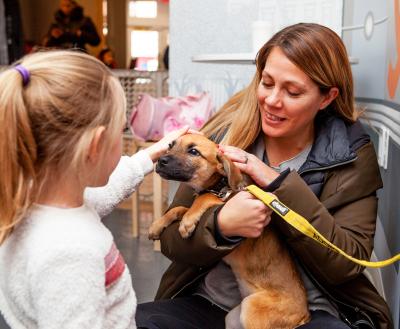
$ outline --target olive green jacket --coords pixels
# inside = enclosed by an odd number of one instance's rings
[[[357,258],[369,260],[373,249],[377,210],[377,202],[376,191],[383,187],[373,146],[359,124],[347,125],[338,119],[328,119],[319,130],[312,149],[305,163],[298,172],[292,171],[287,175],[276,189],[274,193],[283,203],[307,219],[325,237],[347,253]],[[309,273],[333,298],[365,311],[371,316],[378,328],[385,329],[393,328],[390,312],[385,302],[363,273],[364,268],[325,248],[293,228],[278,217],[273,217],[273,223],[279,230],[291,251]],[[155,299],[171,298],[183,294],[189,294],[197,281],[202,277],[223,257],[235,248],[236,244],[218,245],[216,241],[215,207],[208,210],[202,217],[192,237],[186,240],[182,239],[178,231],[178,222],[173,223],[161,234],[161,252],[173,262],[163,276]],[[181,184],[171,207],[179,205],[190,206],[194,198],[193,190]]]

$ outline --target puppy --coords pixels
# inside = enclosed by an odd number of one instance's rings
[[[309,321],[309,316],[306,293],[294,263],[280,238],[270,224],[259,238],[249,238],[244,240],[228,255],[224,257],[224,261],[230,265],[237,279],[243,300],[237,307],[229,312],[226,318],[226,328],[238,328],[239,319],[242,326],[246,329],[292,329]],[[212,191],[222,181],[226,180],[228,188],[233,192],[237,192],[243,189],[248,183],[237,167],[226,157],[219,152],[216,144],[202,135],[187,134],[181,137],[171,144],[168,153],[159,159],[156,168],[156,172],[166,179],[184,182],[193,188],[198,194],[190,208],[182,207],[176,207],[171,209],[161,218],[153,222],[149,231],[149,239],[158,239],[164,228],[174,221],[181,219],[179,231],[183,238],[189,238],[195,229],[200,218],[206,210],[215,205],[223,204],[226,196]]]

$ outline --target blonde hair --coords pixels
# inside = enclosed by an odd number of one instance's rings
[[[29,72],[30,80],[24,87],[22,75],[15,68],[10,68],[0,73],[0,147],[0,245],[12,231],[13,227],[23,218],[34,200],[34,191],[40,190],[40,185],[50,168],[60,173],[73,170],[78,171],[84,163],[85,152],[93,139],[96,127],[106,126],[107,144],[105,148],[110,147],[112,139],[120,134],[125,117],[125,97],[122,87],[105,65],[95,58],[77,51],[45,51],[26,56],[19,63]]]
[[[319,88],[322,94],[329,92],[330,88],[337,87],[340,93],[329,106],[329,111],[347,122],[354,122],[357,118],[357,113],[354,106],[353,81],[350,65],[345,47],[339,36],[333,31],[328,28],[318,24],[308,23],[300,23],[285,28],[274,35],[258,52],[256,60],[256,73],[250,84],[243,90],[233,96],[202,129],[207,136],[217,138],[222,143],[233,145],[245,149],[254,142],[261,130],[261,124],[257,98],[257,91],[267,59],[273,48],[279,47],[289,60],[302,70]]]

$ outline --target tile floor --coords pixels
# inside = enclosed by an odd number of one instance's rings
[[[162,274],[170,262],[159,252],[153,250],[153,242],[147,239],[147,230],[153,218],[151,210],[152,206],[151,201],[151,194],[148,193],[149,180],[147,177],[143,185],[143,194],[141,197],[139,223],[139,230],[140,234],[138,238],[131,237],[131,211],[124,207],[114,210],[111,214],[104,218],[105,225],[110,229],[114,236],[115,241],[123,256],[132,276],[133,285],[139,303],[153,300]],[[9,329],[9,328],[0,315],[0,329]]]

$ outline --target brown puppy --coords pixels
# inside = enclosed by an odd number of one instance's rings
[[[259,238],[249,238],[243,241],[228,255],[224,257],[224,261],[230,265],[237,279],[243,299],[240,305],[228,314],[226,320],[226,328],[238,328],[239,319],[245,329],[292,329],[307,322],[309,318],[306,293],[294,263],[283,243],[270,224]],[[225,176],[231,191],[236,192],[248,185],[238,169],[231,161],[218,152],[218,146],[204,136],[187,134],[172,143],[167,154],[159,159],[155,170],[164,178],[170,180],[181,181],[192,187],[199,194],[189,209],[185,207],[176,207],[170,210],[161,218],[155,221],[150,227],[149,234],[149,239],[158,239],[163,229],[176,220],[181,219],[179,230],[182,237],[189,238],[203,213],[210,207],[224,203],[220,195],[210,193],[210,189],[217,185]]]

